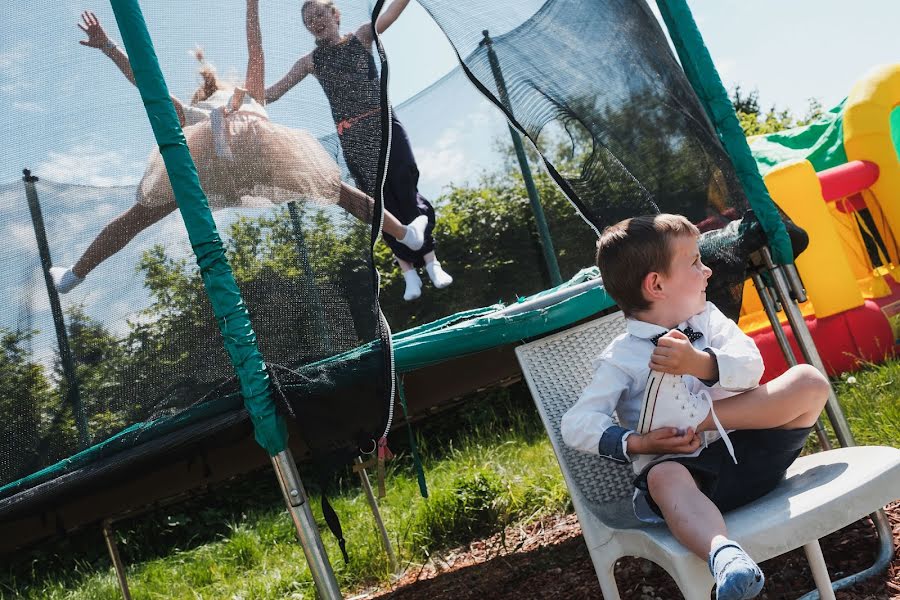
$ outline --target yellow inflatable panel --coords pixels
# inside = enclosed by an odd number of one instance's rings
[[[892,110],[900,104],[900,64],[878,67],[856,84],[849,94],[843,116],[844,145],[848,160],[866,160],[878,165],[880,173],[877,182],[870,188],[879,205],[874,212],[880,212],[884,218],[878,229],[885,225],[890,231],[880,231],[885,240],[896,240],[894,233],[900,232],[900,159],[891,139],[890,118]],[[894,243],[889,251],[895,264],[899,261]],[[871,211],[872,204],[870,195],[866,199]]]
[[[864,300],[857,283],[857,274],[851,266],[839,235],[835,228],[831,213],[822,195],[820,182],[812,165],[807,159],[782,163],[768,172],[764,179],[772,198],[788,215],[794,222],[808,233],[810,238],[809,247],[795,261],[818,319],[829,316],[863,305]]]

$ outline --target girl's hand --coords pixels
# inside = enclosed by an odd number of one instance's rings
[[[90,11],[85,11],[82,15],[82,23],[78,23],[78,27],[88,36],[88,40],[81,40],[78,42],[82,45],[94,48],[105,48],[109,43],[109,39],[106,33],[95,14]]]
[[[651,431],[643,435],[635,434],[629,435],[627,439],[627,450],[629,455],[638,454],[691,454],[700,447],[700,437],[689,427],[683,434],[679,434],[676,428],[667,427]]]

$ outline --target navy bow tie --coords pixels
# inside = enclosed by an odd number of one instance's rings
[[[700,332],[693,330],[690,326],[686,326],[683,330],[675,328],[684,334],[689,340],[692,343],[696,341],[701,338],[703,334]],[[654,336],[649,340],[656,346],[660,338],[667,334],[669,332],[665,332]]]

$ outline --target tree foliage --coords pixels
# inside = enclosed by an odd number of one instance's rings
[[[759,91],[755,90],[745,93],[740,86],[735,86],[732,92],[732,102],[744,132],[745,136],[763,135],[809,124],[823,115],[823,109],[821,103],[815,98],[809,98],[806,114],[801,117],[797,117],[788,109],[778,109],[774,103],[768,110],[763,111],[759,101]]]

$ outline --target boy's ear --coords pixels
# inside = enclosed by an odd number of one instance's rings
[[[650,272],[643,278],[641,288],[643,294],[646,300],[652,303],[664,299],[664,295],[662,285],[662,280],[661,275],[657,272]]]

